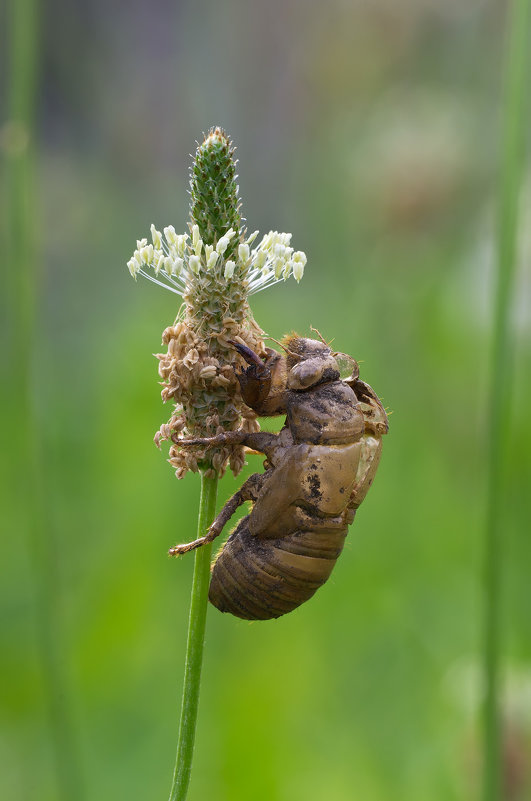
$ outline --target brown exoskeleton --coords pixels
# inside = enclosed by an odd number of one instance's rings
[[[252,474],[225,505],[204,537],[170,549],[170,554],[179,555],[215,539],[240,505],[247,500],[253,503],[251,512],[241,520],[218,555],[212,570],[209,600],[220,610],[247,619],[267,619],[279,617],[307,601],[328,578],[342,549],[347,531],[375,476],[381,452],[381,438],[388,430],[387,416],[379,399],[372,389],[360,379],[357,363],[352,359],[333,352],[326,343],[293,335],[285,341],[286,355],[268,349],[265,360],[240,343],[232,343],[250,366],[239,377],[244,402],[262,416],[287,415],[281,433],[230,431],[211,438],[180,441],[183,446],[197,444],[216,446],[238,442],[266,456],[264,474]],[[339,362],[347,358],[354,370],[347,380],[341,380]]]

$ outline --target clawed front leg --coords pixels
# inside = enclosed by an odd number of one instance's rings
[[[191,542],[183,544],[179,544],[169,549],[169,556],[178,556],[202,546],[213,541],[216,537],[220,535],[224,527],[239,507],[246,501],[256,499],[265,474],[253,474],[246,480],[242,486],[225,504],[205,535]]]

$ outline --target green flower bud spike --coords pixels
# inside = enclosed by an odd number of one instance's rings
[[[210,131],[203,143],[198,146],[191,170],[190,188],[191,192],[191,219],[198,225],[200,238],[206,243],[213,245],[220,240],[225,233],[230,230],[240,233],[241,223],[240,211],[241,205],[238,195],[237,176],[235,171],[237,162],[234,158],[234,149],[230,140],[221,129],[217,128]],[[238,238],[233,238],[227,249],[226,259],[230,258],[237,244]]]
[[[291,234],[270,231],[253,247],[258,231],[248,236],[242,225],[233,147],[227,135],[219,128],[213,128],[198,147],[191,171],[190,234],[177,234],[172,224],[160,232],[151,224],[151,245],[145,238],[137,241],[137,248],[127,265],[134,279],[139,275],[183,297],[184,306],[175,323],[164,330],[163,339],[168,351],[158,354],[159,373],[163,381],[162,397],[165,402],[171,399],[175,404],[173,415],[154,437],[158,447],[162,440],[172,440],[168,459],[181,479],[188,470],[197,471],[200,465],[206,467],[209,476],[222,476],[228,463],[236,476],[244,464],[244,452],[240,445],[206,449],[202,447],[180,449],[175,441],[178,435],[186,437],[210,437],[222,430],[233,430],[240,427],[248,431],[259,430],[256,416],[241,400],[234,367],[244,364],[230,341],[240,341],[258,353],[264,353],[263,332],[255,321],[247,301],[248,296],[292,276],[297,282],[301,280],[306,262],[305,254],[290,247]]]
[[[232,342],[244,344],[258,354],[265,353],[264,334],[254,319],[247,300],[251,294],[293,276],[297,282],[301,280],[306,262],[305,254],[290,247],[291,234],[270,231],[254,246],[258,231],[250,235],[242,228],[234,152],[230,139],[221,128],[212,128],[198,148],[191,170],[191,200],[189,233],[178,234],[170,224],[161,232],[151,225],[151,244],[144,238],[137,241],[137,247],[127,265],[134,279],[140,275],[182,297],[184,302],[174,324],[165,329],[162,339],[168,350],[157,355],[162,383],[162,399],[176,404],[171,418],[154,436],[158,447],[162,440],[170,440],[169,461],[180,479],[190,470],[202,473],[197,537],[204,537],[214,517],[218,477],[223,475],[228,463],[236,475],[244,464],[243,447],[179,449],[179,438],[208,437],[227,430],[257,431],[259,427],[255,413],[243,403],[235,370],[244,364]],[[210,570],[211,544],[196,549],[177,755],[169,801],[185,801],[189,787],[198,706]]]

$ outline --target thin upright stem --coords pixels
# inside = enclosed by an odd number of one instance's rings
[[[518,223],[518,201],[525,163],[525,107],[527,63],[530,46],[531,0],[512,0],[508,30],[506,90],[499,198],[497,256],[497,276],[495,298],[493,342],[491,356],[488,470],[487,487],[487,514],[485,532],[485,625],[484,662],[485,684],[483,794],[484,801],[499,801],[501,794],[501,737],[500,704],[501,604],[503,553],[501,537],[503,512],[500,493],[504,470],[504,447],[513,345],[510,327],[510,311],[516,261]]]
[[[189,622],[181,713],[176,761],[169,801],[184,801],[187,795],[190,779],[198,709],[206,618],[210,577],[210,562],[212,545],[208,544],[196,550],[194,572],[192,586]],[[218,477],[208,478],[203,471],[201,477],[201,491],[198,521],[198,538],[205,534],[214,518],[216,502]]]
[[[36,118],[39,78],[40,0],[11,0],[7,6],[7,41],[9,53],[7,120],[5,124],[5,182],[6,200],[5,229],[6,249],[4,270],[8,300],[6,306],[9,370],[5,385],[9,403],[8,426],[4,425],[4,435],[10,442],[11,457],[10,470],[14,482],[12,496],[26,537],[31,570],[30,577],[38,658],[48,722],[47,740],[50,744],[55,768],[56,795],[58,799],[81,801],[84,796],[80,773],[79,760],[68,701],[63,654],[60,644],[56,561],[47,476],[49,472],[44,453],[42,420],[46,419],[42,397],[37,393],[36,366],[39,360],[38,341],[39,280],[36,253],[36,194],[35,190]]]

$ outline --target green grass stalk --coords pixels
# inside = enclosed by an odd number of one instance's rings
[[[9,55],[8,118],[4,126],[6,191],[6,272],[7,291],[10,301],[7,305],[10,365],[8,382],[10,419],[9,428],[11,459],[10,469],[14,479],[13,497],[17,505],[17,512],[27,536],[37,652],[48,721],[48,732],[54,764],[57,799],[80,800],[84,797],[72,724],[58,635],[58,599],[53,527],[51,523],[46,461],[44,457],[42,425],[46,415],[35,389],[39,383],[34,369],[38,362],[35,333],[39,306],[39,279],[36,255],[35,173],[36,109],[39,51],[39,0],[11,0],[7,9]]]
[[[210,578],[210,565],[212,545],[208,544],[196,550],[191,599],[182,702],[177,753],[170,796],[170,801],[182,801],[186,798],[190,781],[198,708],[204,640]],[[205,534],[214,518],[216,502],[218,477],[208,478],[202,470],[201,475],[201,490],[198,520],[198,538]]]
[[[504,448],[513,346],[510,324],[511,301],[516,263],[519,197],[525,164],[525,106],[528,57],[531,46],[531,0],[513,0],[510,10],[508,30],[506,77],[498,219],[497,264],[493,336],[490,373],[490,393],[486,526],[485,531],[485,611],[484,667],[485,683],[484,724],[483,801],[499,801],[501,794],[501,753],[500,674],[502,625],[501,614],[501,601],[503,558],[502,528],[503,520],[502,489],[504,470]]]
[[[25,355],[29,348],[30,337],[28,332],[33,315],[35,302],[34,217],[34,128],[36,88],[36,68],[38,33],[36,0],[11,0],[7,10],[7,16],[9,51],[8,116],[4,129],[5,142],[4,147],[7,200],[6,217],[6,242],[8,253],[5,274],[9,292],[14,302],[7,304],[10,331],[13,336],[10,351],[12,367],[22,380],[26,370],[26,363],[20,358],[16,344],[19,334],[23,336],[22,345]]]

